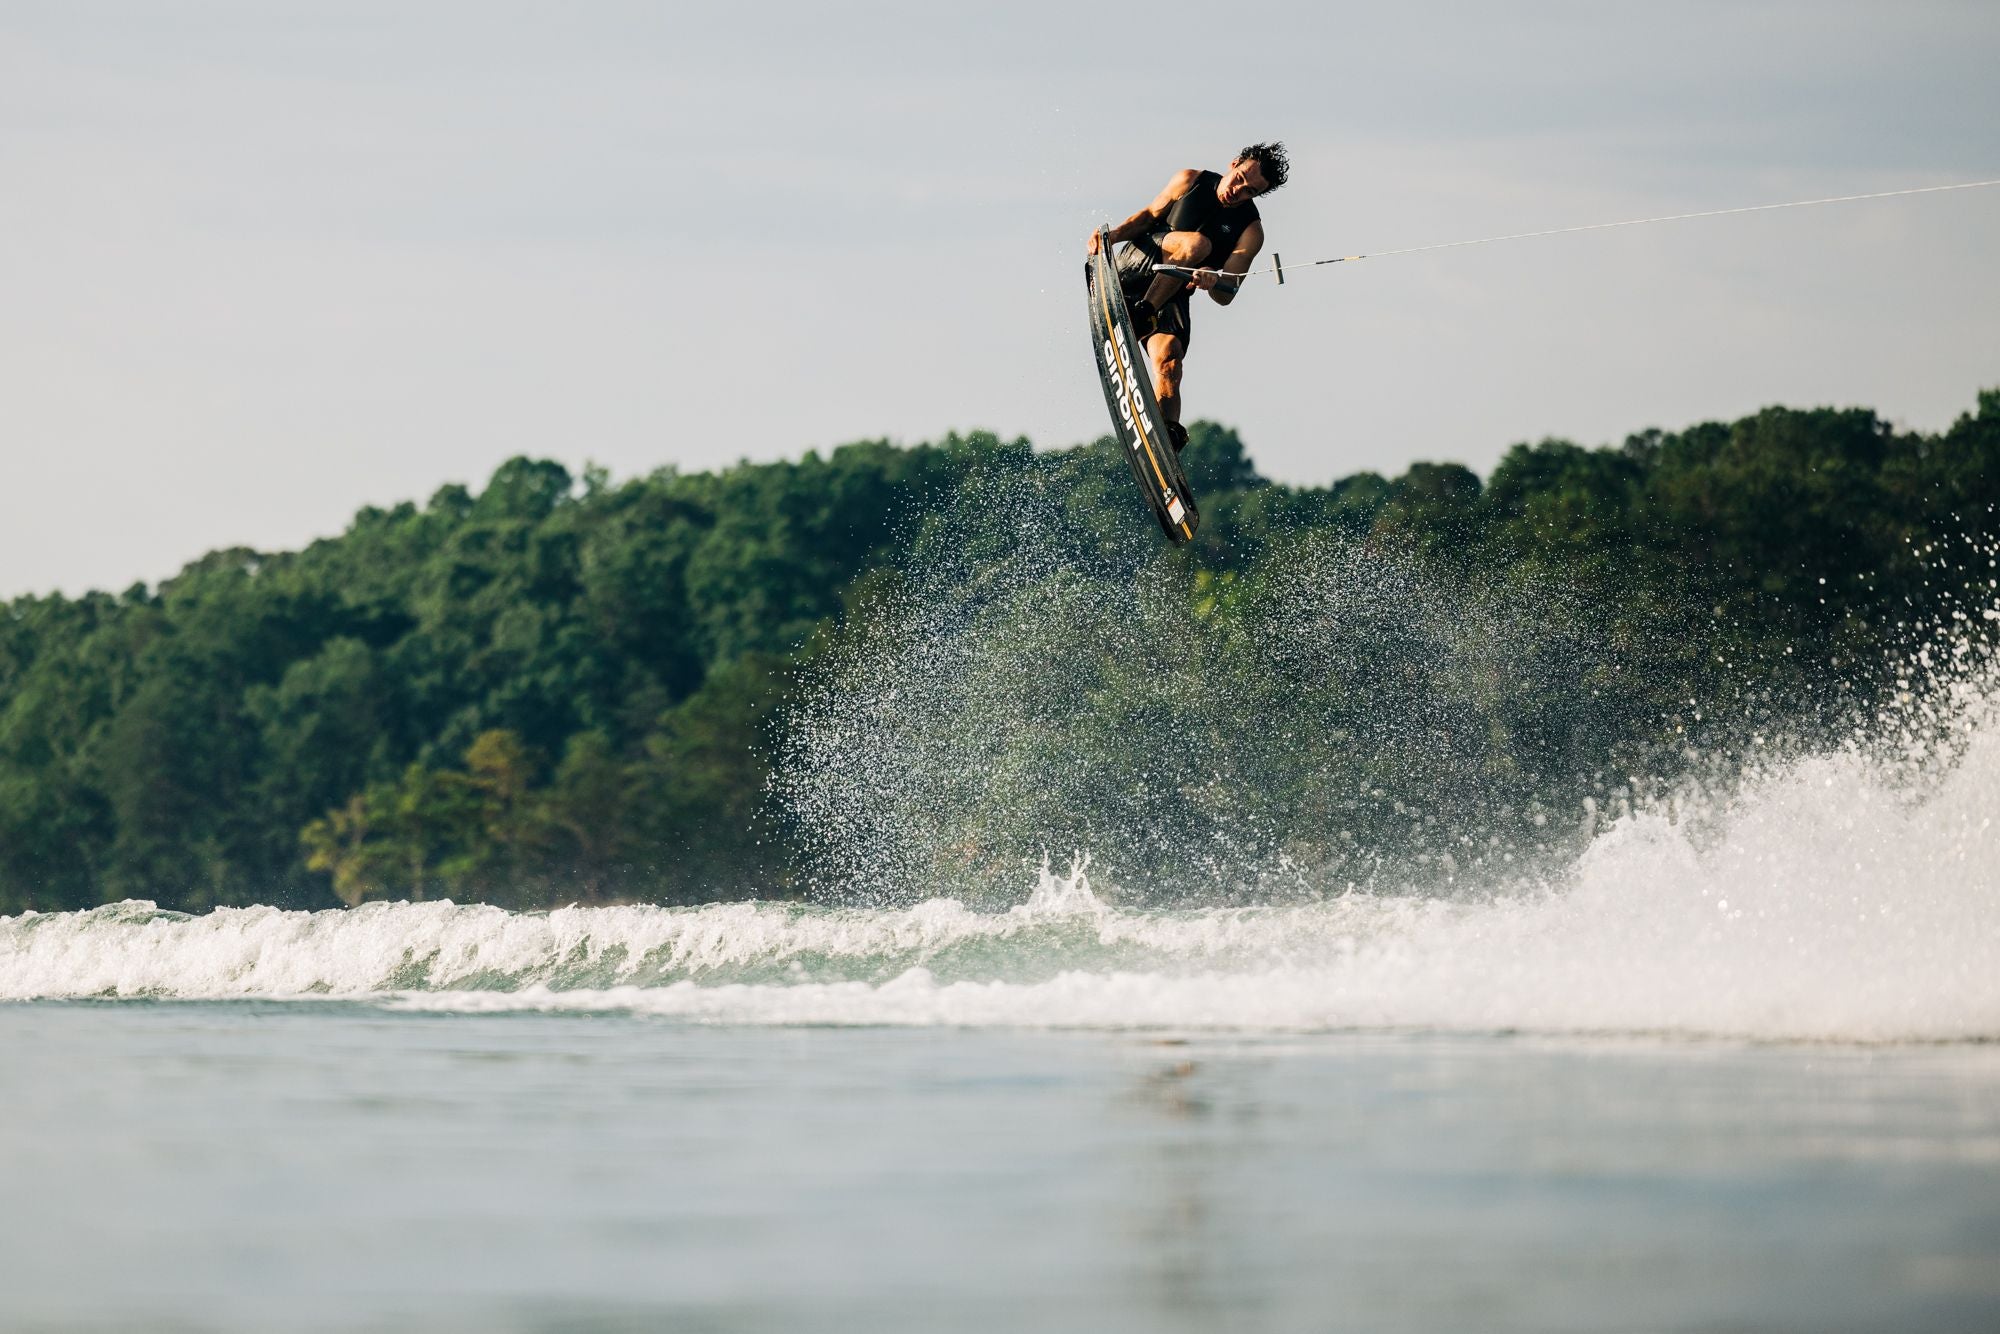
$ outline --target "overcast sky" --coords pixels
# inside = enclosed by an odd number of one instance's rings
[[[1292,266],[1317,257],[1656,214],[2000,176],[2000,5],[1989,3],[1158,4],[1091,11],[1074,3],[751,4],[0,0],[0,596],[154,582],[216,546],[287,548],[341,530],[358,506],[419,499],[522,452],[629,474],[787,456],[867,436],[916,441],[975,427],[1066,446],[1106,430],[1084,330],[1079,260],[1086,231],[1141,207],[1177,167],[1222,165],[1247,140],[1286,139],[1295,180],[1264,204],[1270,243]],[[1554,435],[1594,444],[1779,404],[1867,405],[1910,427],[1941,429],[2000,379],[2000,188],[1626,229],[1326,267],[1197,313],[1185,393],[1190,413],[1237,425],[1267,475],[1303,482],[1445,458],[1487,470],[1511,442]]]

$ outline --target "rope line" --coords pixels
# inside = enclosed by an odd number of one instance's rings
[[[1294,264],[1294,270],[1324,266],[1370,258],[1396,256],[1549,236],[1737,214],[2000,186],[2000,178],[1985,180],[1718,209],[1538,230],[1334,257]],[[1282,276],[1283,271],[1274,252],[1272,267],[1248,270],[1239,277]],[[1191,274],[1199,271],[1187,266],[1155,265],[1155,271]]]

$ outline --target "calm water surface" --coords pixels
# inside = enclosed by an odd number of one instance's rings
[[[715,1027],[617,1014],[409,1015],[362,1003],[41,1002],[0,1006],[6,1109],[0,1116],[0,1309],[7,1329],[880,1330],[1993,1330],[2000,1327],[2000,1046],[1867,1047],[1424,1036],[1198,1037],[939,1029]]]

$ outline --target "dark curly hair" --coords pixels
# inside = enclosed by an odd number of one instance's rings
[[[1254,143],[1241,149],[1231,163],[1253,159],[1260,167],[1266,182],[1266,193],[1277,190],[1285,183],[1288,177],[1289,163],[1287,153],[1282,142]]]

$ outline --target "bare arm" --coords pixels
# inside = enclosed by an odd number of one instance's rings
[[[1176,173],[1148,206],[1112,229],[1110,239],[1113,244],[1125,242],[1156,229],[1168,211],[1192,186],[1199,173],[1197,169],[1184,169]],[[1087,253],[1096,254],[1099,247],[1098,233],[1093,229],[1087,241]]]
[[[1260,220],[1251,223],[1244,229],[1235,248],[1217,272],[1226,277],[1237,278],[1248,272],[1264,241],[1264,231]],[[1237,282],[1221,282],[1211,279],[1205,282],[1198,277],[1195,284],[1207,288],[1213,301],[1225,306],[1234,300],[1238,290]]]

